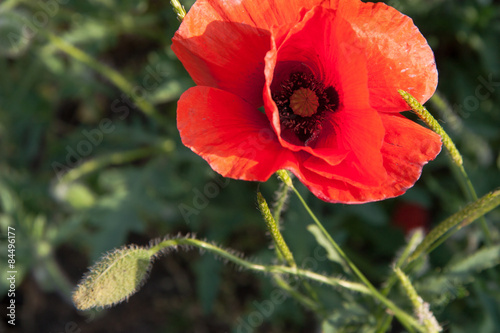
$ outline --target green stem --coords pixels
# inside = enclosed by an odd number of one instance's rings
[[[130,97],[135,104],[147,115],[153,118],[161,124],[165,125],[166,121],[155,108],[147,99],[139,97],[134,91],[134,86],[123,76],[117,71],[95,60],[94,58],[78,48],[70,44],[59,37],[49,32],[45,32],[47,37],[53,45],[73,58],[85,64],[98,72],[112,82],[117,87]]]
[[[276,274],[284,274],[297,276],[312,280],[321,283],[336,287],[342,287],[347,289],[365,294],[369,294],[369,290],[361,284],[344,280],[338,278],[328,277],[306,270],[295,267],[291,267],[279,265],[262,265],[253,263],[227,251],[210,243],[192,238],[178,238],[163,241],[149,249],[150,256],[156,256],[161,254],[161,252],[166,250],[171,247],[184,246],[194,246],[210,252],[239,266],[253,271]]]
[[[279,230],[279,223],[281,215],[282,210],[288,198],[292,183],[291,179],[288,174],[285,170],[278,170],[276,174],[282,182],[281,187],[278,193],[278,199],[274,211],[274,221],[278,226],[278,232]],[[319,299],[316,292],[310,285],[307,281],[302,281],[302,285],[313,300],[318,301]],[[282,260],[282,255],[280,251],[277,251],[278,258]],[[295,261],[293,265],[296,265]]]
[[[278,192],[277,200],[274,206],[273,212],[273,216],[278,225],[281,218],[281,214],[282,212],[289,195],[290,189],[290,187],[283,183],[282,183]]]
[[[419,231],[414,232],[407,245],[404,249],[402,253],[399,257],[395,264],[394,268],[401,268],[408,258],[416,248],[418,244],[422,242],[424,235],[422,230],[417,230]],[[387,296],[393,286],[397,280],[397,276],[393,270],[393,274],[391,274],[386,283],[384,288],[382,290],[383,295]]]
[[[289,191],[289,187],[288,187],[283,184],[282,183],[278,191],[278,198],[274,206],[273,213],[274,220],[275,220],[278,225],[278,229],[280,225],[280,222],[281,214],[288,196]],[[278,248],[275,248],[277,257],[280,262],[284,260],[283,256],[281,252]]]
[[[466,185],[467,195],[473,201],[477,200],[478,198],[474,188],[463,166],[463,158],[452,140],[442,127],[424,106],[419,103],[415,98],[408,93],[402,90],[398,90],[399,93],[411,108],[424,123],[440,136],[444,146],[449,153],[452,160],[457,167],[460,175],[463,179]],[[486,244],[490,246],[493,242],[488,226],[484,218],[480,215],[480,221],[485,237]]]
[[[61,183],[74,181],[85,175],[89,174],[93,172],[109,165],[115,165],[127,163],[142,158],[147,157],[158,152],[172,152],[174,149],[174,143],[170,140],[166,140],[161,145],[137,149],[125,152],[118,152],[107,155],[104,155],[87,161],[65,173],[60,179]]]
[[[411,283],[409,278],[404,274],[400,268],[395,268],[394,270],[396,275],[400,281],[402,286],[411,302],[413,306],[414,310],[418,317],[423,323],[427,333],[436,333],[442,331],[442,330],[434,316],[430,311],[427,304],[422,299],[417,293],[415,289]]]
[[[442,127],[436,120],[428,111],[425,107],[420,104],[415,98],[408,93],[402,90],[398,90],[399,93],[411,108],[424,123],[441,137],[443,144],[449,153],[452,159],[456,165],[462,165],[463,161],[462,157],[452,140]]]
[[[409,256],[415,249],[422,240],[424,236],[422,229],[417,229],[412,235],[410,239],[400,255],[394,265],[395,268],[399,268],[403,266],[404,263]],[[378,322],[376,333],[386,332],[389,326],[392,321],[392,316],[380,309],[376,315],[376,319],[382,317]],[[393,269],[392,273],[387,280],[381,292],[385,296],[387,296],[395,283],[397,282],[397,277]]]
[[[448,218],[432,229],[407,260],[406,265],[420,256],[423,252],[427,252],[441,236],[448,233],[448,237],[452,234],[447,232],[459,225],[463,227],[471,223],[481,216],[482,216],[500,205],[500,188],[487,194],[478,200],[469,204],[461,210]]]
[[[292,254],[285,241],[280,231],[275,219],[273,217],[266,201],[260,192],[258,192],[257,197],[259,209],[265,221],[267,227],[274,241],[276,247],[279,251],[289,266],[293,267],[297,266],[294,259]]]
[[[415,327],[419,332],[424,332],[424,328],[411,316],[397,306],[378,291],[369,281],[347,256],[337,243],[333,239],[323,226],[309,207],[296,188],[292,187],[293,190],[315,223],[338,253],[356,276],[358,277],[369,290],[372,296],[378,300],[394,313],[394,314],[403,325],[408,328]]]

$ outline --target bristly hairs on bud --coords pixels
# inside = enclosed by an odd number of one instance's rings
[[[126,300],[138,290],[144,283],[148,276],[154,260],[156,256],[155,252],[143,247],[132,245],[116,249],[104,255],[97,263],[93,265],[85,275],[73,294],[73,301],[76,307],[80,310],[84,310],[92,308],[106,307],[114,305]]]
[[[162,255],[179,249],[188,250],[196,248],[202,253],[208,250],[226,263],[233,261],[244,261],[242,254],[235,251],[223,249],[214,244],[195,239],[193,235],[183,236],[179,235],[151,241],[149,247],[127,246],[108,252],[98,262],[94,264],[84,276],[73,294],[73,301],[78,310],[86,310],[92,308],[100,308],[112,306],[126,300],[140,289],[145,282],[151,269],[154,259]]]

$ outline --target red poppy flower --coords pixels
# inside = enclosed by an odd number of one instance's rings
[[[433,53],[411,19],[385,4],[364,3],[357,0],[268,0],[198,0],[192,7],[174,37],[172,48],[198,86],[188,89],[178,101],[177,122],[183,143],[206,160],[214,170],[224,176],[244,180],[265,181],[278,169],[289,169],[318,197],[328,202],[362,203],[400,195],[418,179],[423,165],[436,157],[442,147],[439,136],[398,114],[409,108],[398,93],[398,89],[407,90],[422,104],[434,93],[437,83],[437,73]]]
[[[402,202],[397,205],[393,218],[393,224],[397,227],[403,230],[406,235],[410,234],[414,229],[423,228],[426,233],[429,228],[430,217],[429,210],[423,206],[417,203],[406,202]]]

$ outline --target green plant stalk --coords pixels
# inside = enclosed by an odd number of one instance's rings
[[[276,173],[278,177],[282,182],[280,190],[278,192],[278,200],[275,206],[274,212],[273,216],[275,221],[278,225],[278,231],[279,229],[279,223],[284,205],[289,195],[291,189],[291,185],[293,186],[291,179],[286,171],[287,170],[278,170]],[[318,297],[315,291],[309,284],[307,281],[302,281],[302,285],[307,291],[313,300],[318,301]],[[280,250],[279,252],[278,248],[276,252],[279,260],[283,260],[283,257]]]
[[[153,118],[161,124],[164,125],[166,124],[165,120],[150,102],[144,98],[137,97],[134,91],[134,86],[123,76],[117,71],[99,62],[91,56],[73,45],[65,41],[61,38],[49,32],[45,32],[45,34],[51,43],[57,48],[67,54],[71,57],[87,65],[108,79],[117,87],[133,100],[133,102],[147,115]]]
[[[182,22],[186,14],[185,8],[181,4],[178,0],[170,0],[170,4],[172,5],[174,11],[177,15],[178,20],[181,22]]]
[[[422,241],[423,235],[423,230],[416,230],[412,235],[410,239],[405,247],[403,251],[394,265],[395,268],[400,268],[419,243]],[[391,322],[393,317],[384,311],[382,310],[376,314],[376,318],[384,317],[378,321],[378,325],[376,331],[377,333],[386,332]],[[393,273],[389,277],[386,282],[381,292],[385,296],[387,296],[395,283],[396,283],[397,277],[393,269]]]
[[[465,183],[467,192],[466,195],[473,201],[477,200],[478,198],[474,188],[463,166],[463,158],[452,140],[442,127],[424,106],[419,103],[415,98],[408,93],[402,90],[398,90],[399,93],[410,107],[424,123],[441,137],[444,146],[449,153],[452,160],[457,167],[460,175]],[[485,237],[486,244],[491,246],[492,242],[491,235],[485,219],[480,215],[480,221]],[[438,103],[437,105],[442,105]]]
[[[293,267],[297,266],[294,259],[292,254],[286,243],[272,214],[270,210],[266,201],[259,191],[257,194],[258,207],[265,221],[267,227],[273,239],[275,245],[289,266]]]
[[[419,332],[424,332],[424,327],[417,322],[414,318],[398,307],[393,302],[388,299],[377,290],[347,256],[337,243],[333,239],[323,226],[309,207],[303,198],[295,187],[291,187],[313,220],[322,232],[352,271],[362,282],[368,289],[371,295],[378,300],[394,313],[394,314],[405,327],[409,329],[412,327],[416,328]]]
[[[456,115],[440,92],[436,91],[430,99],[429,101],[438,109],[441,111],[441,115],[444,116],[449,128],[456,132],[460,134],[464,129],[464,125],[460,118]]]
[[[331,277],[327,277],[317,273],[295,267],[291,267],[280,265],[262,265],[250,262],[235,255],[225,250],[210,243],[192,238],[178,238],[163,241],[149,249],[151,257],[159,254],[170,247],[185,246],[193,246],[210,252],[239,266],[254,271],[275,274],[282,274],[293,275],[335,287],[342,287],[352,291],[359,292],[365,294],[370,294],[369,290],[362,284]]]
[[[423,231],[420,230],[413,233],[407,245],[404,249],[401,255],[396,262],[394,266],[396,268],[401,268],[408,258],[416,248],[422,241],[423,237]],[[383,295],[387,296],[395,282],[397,281],[397,277],[394,270],[392,275],[391,274],[386,283],[385,286],[382,290]]]
[[[57,288],[64,296],[70,302],[73,288],[74,288],[73,284],[68,279],[58,263],[52,252],[43,257],[40,261],[41,265],[47,272],[50,277],[50,280],[53,286]]]
[[[290,187],[283,183],[277,193],[277,200],[274,206],[273,212],[273,216],[276,222],[279,224],[282,212],[289,195]]]
[[[147,147],[124,152],[119,152],[101,156],[87,161],[77,167],[72,169],[63,175],[60,180],[62,183],[74,181],[85,175],[89,174],[95,171],[112,164],[124,164],[142,158],[147,157],[159,151],[164,152],[172,152],[174,149],[174,143],[170,140],[166,140],[160,145],[152,147]]]
[[[417,293],[415,289],[411,283],[408,277],[403,273],[401,269],[396,267],[394,270],[397,276],[400,281],[402,286],[411,302],[413,307],[416,314],[420,314],[421,320],[426,328],[426,332],[431,333],[436,333],[442,330],[434,316],[428,309],[425,309],[423,300]]]
[[[405,91],[401,90],[398,90],[399,93],[406,102],[410,107],[425,124],[441,137],[443,144],[449,153],[452,159],[456,165],[463,165],[463,159],[457,148],[452,140],[442,127],[436,120],[428,111],[425,107],[420,104],[414,97]]]
[[[278,199],[274,205],[273,211],[273,215],[274,219],[278,225],[279,227],[280,222],[281,214],[284,207],[284,203],[285,203],[288,196],[289,188],[286,186],[282,184],[280,188],[278,190],[277,195]],[[279,261],[281,262],[285,260],[280,250],[276,247],[275,246],[275,251]]]
[[[440,223],[439,225],[432,229],[407,260],[406,265],[420,256],[423,252],[428,250],[439,238],[457,226],[463,227],[471,223],[481,216],[482,216],[500,205],[500,188],[487,194],[474,202],[469,204],[461,210]]]

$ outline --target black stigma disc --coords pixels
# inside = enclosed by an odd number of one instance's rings
[[[324,84],[316,80],[313,75],[300,72],[295,72],[290,75],[289,79],[282,82],[279,91],[273,92],[272,96],[279,110],[281,130],[291,130],[300,141],[307,147],[314,142],[321,133],[323,121],[328,112],[333,112],[337,110],[339,102],[339,97],[337,91],[331,86],[325,88]],[[301,88],[308,89],[316,95],[318,103],[317,109],[315,113],[309,116],[301,116],[294,111],[290,105],[290,100],[294,93]]]

